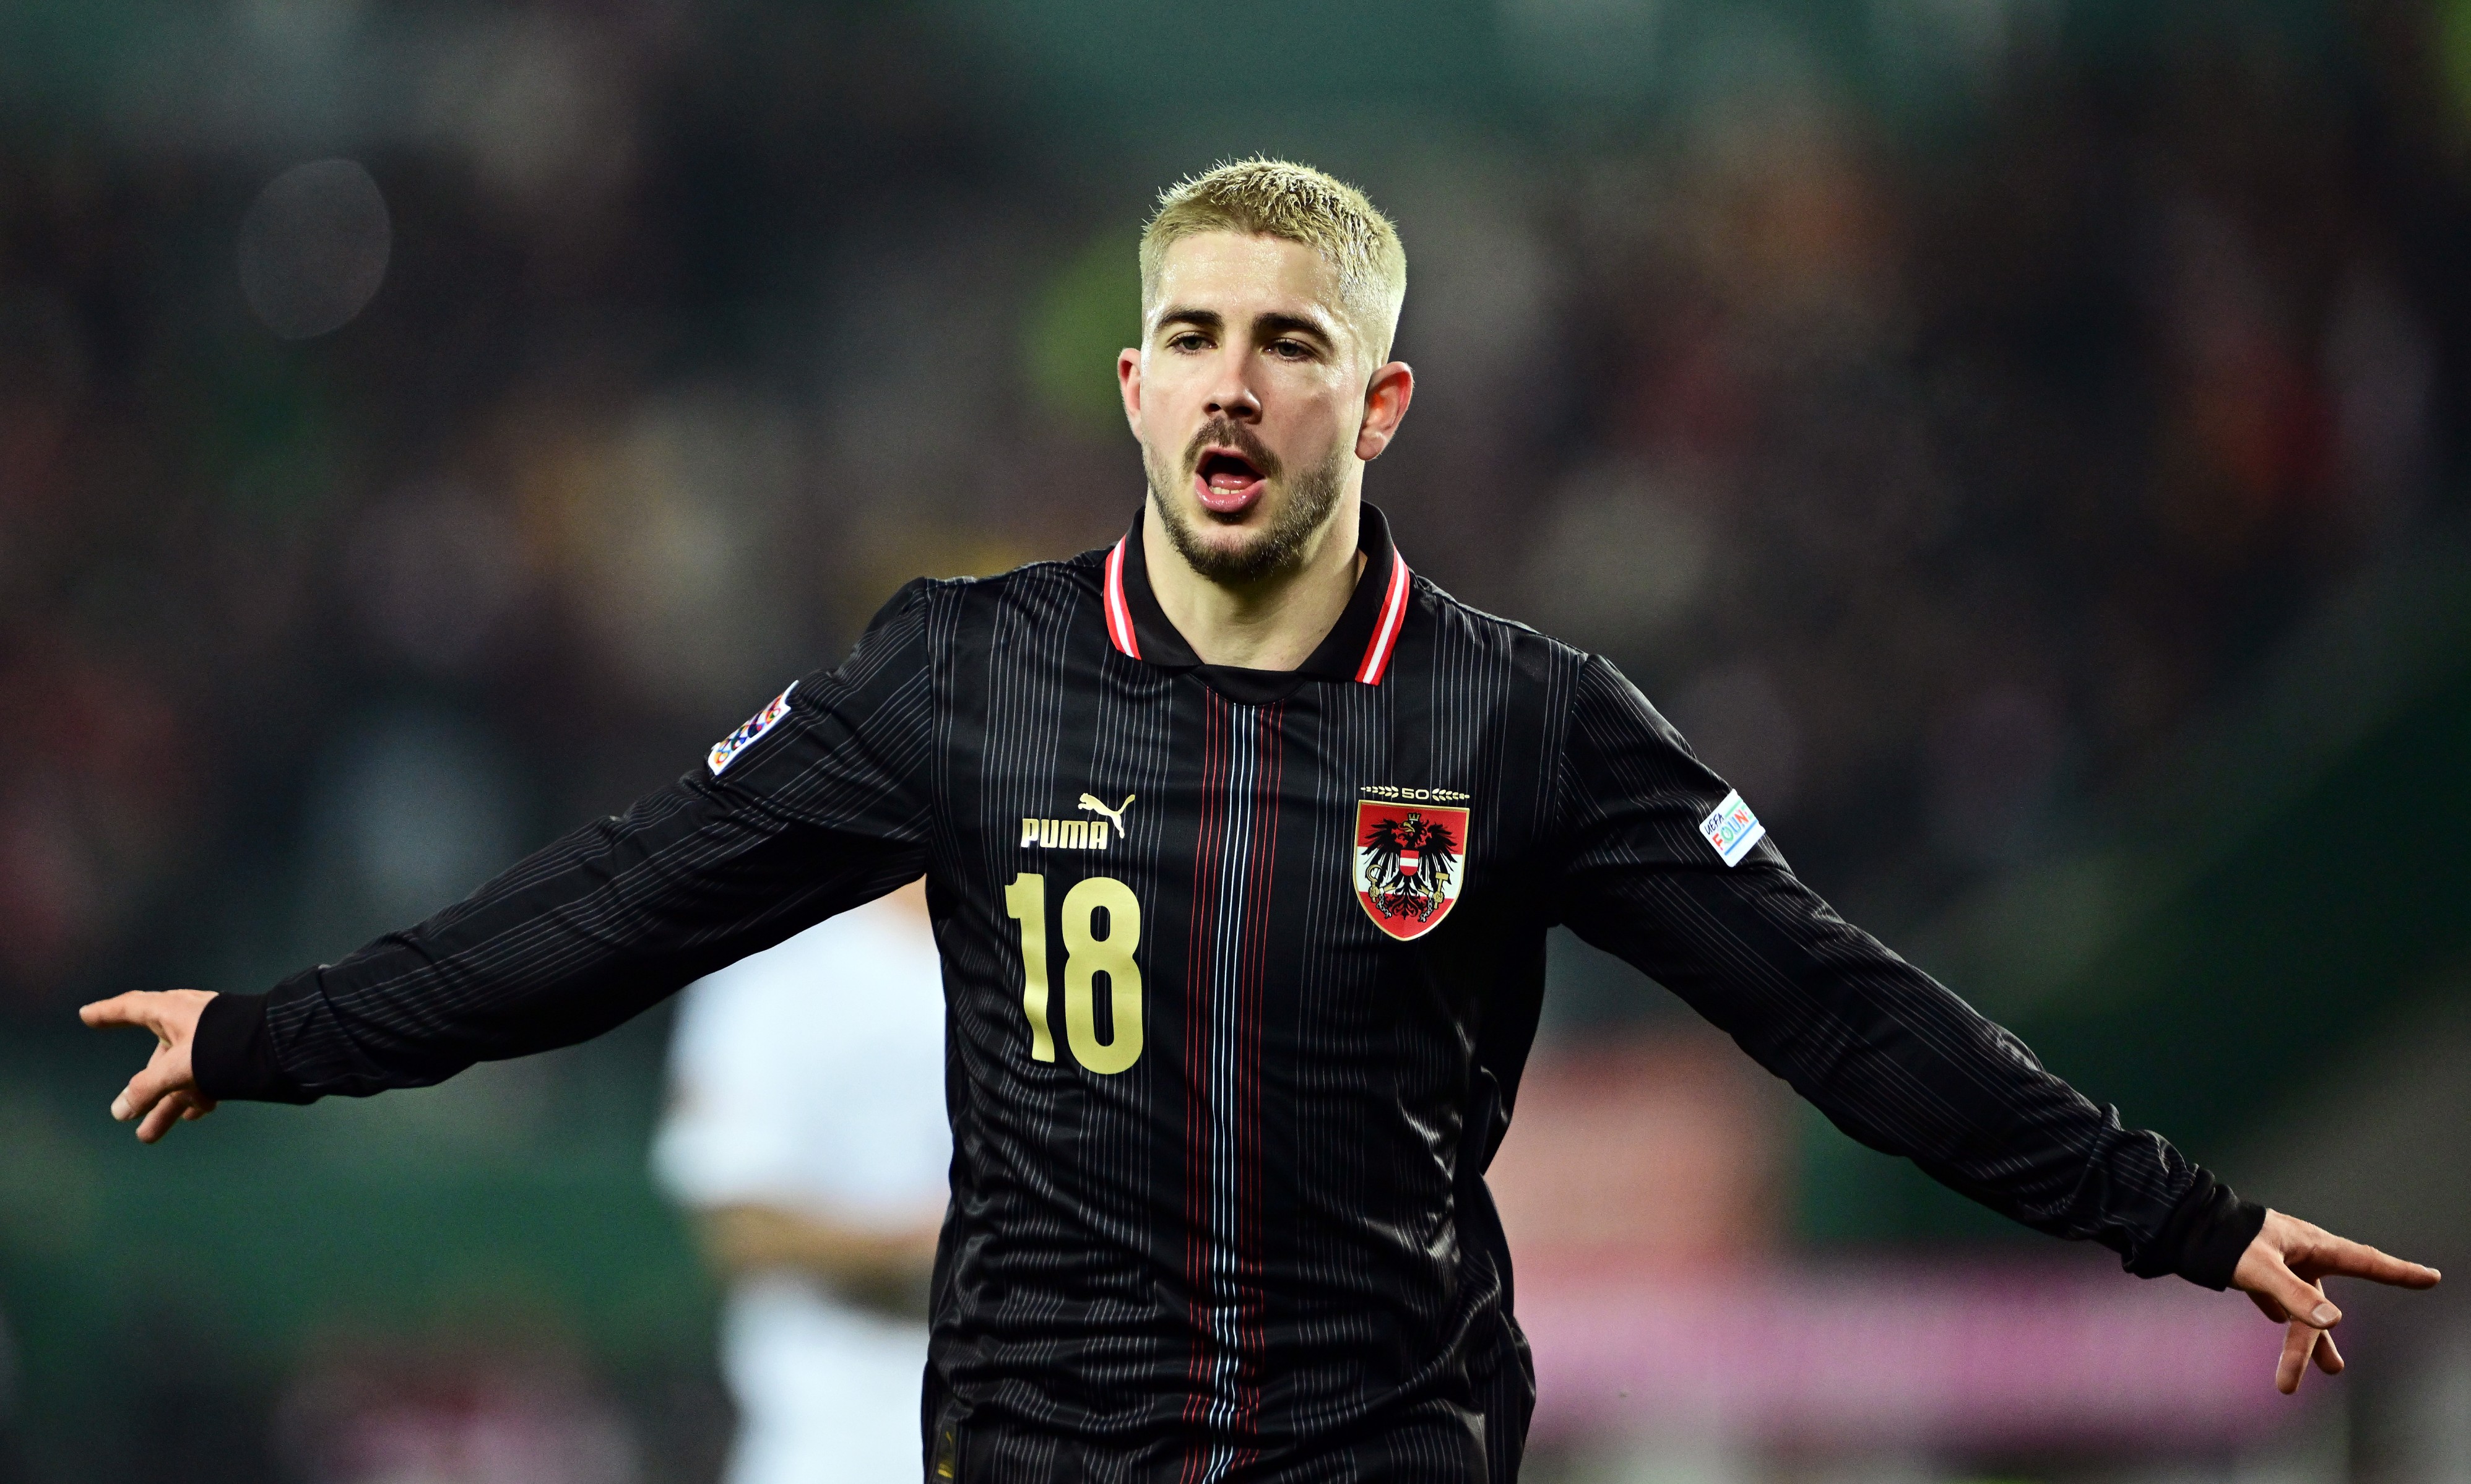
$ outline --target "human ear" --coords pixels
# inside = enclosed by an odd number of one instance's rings
[[[1404,417],[1412,398],[1414,384],[1413,369],[1403,362],[1393,361],[1377,368],[1370,379],[1365,395],[1365,412],[1355,441],[1355,457],[1367,461],[1377,459],[1385,450]]]
[[[1119,389],[1128,424],[1137,439],[1141,436],[1140,412],[1141,357],[1139,349],[1128,347],[1119,352],[1118,366]]]

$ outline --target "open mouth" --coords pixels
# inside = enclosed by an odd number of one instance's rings
[[[1257,502],[1267,485],[1263,471],[1249,457],[1235,449],[1215,445],[1205,449],[1197,462],[1194,479],[1197,496],[1207,508],[1217,514],[1239,514]]]

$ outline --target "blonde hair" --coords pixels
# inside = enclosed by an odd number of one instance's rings
[[[1396,227],[1360,191],[1318,170],[1289,161],[1258,156],[1230,162],[1183,180],[1161,193],[1158,208],[1144,228],[1139,249],[1143,313],[1156,302],[1163,262],[1170,246],[1186,237],[1215,230],[1295,241],[1315,250],[1337,271],[1341,298],[1378,363],[1387,358],[1405,293],[1406,258]]]

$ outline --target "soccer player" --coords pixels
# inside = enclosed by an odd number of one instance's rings
[[[1172,187],[1141,238],[1142,340],[1117,365],[1149,488],[1126,533],[1108,548],[984,580],[915,581],[891,599],[840,667],[798,679],[676,785],[559,840],[431,920],[257,994],[135,993],[85,1007],[88,1024],[146,1025],[160,1047],[112,1106],[149,1142],[230,1097],[296,1101],[417,1085],[602,1032],[700,975],[924,874],[944,961],[953,1184],[934,1277],[922,1462],[940,1480],[1512,1480],[1533,1393],[1504,1241],[1482,1175],[1507,1126],[1538,1013],[1547,927],[1562,922],[1670,987],[1854,1137],[2047,1234],[2103,1242],[2133,1272],[2239,1287],[2290,1329],[2276,1381],[2341,1367],[2319,1278],[2338,1273],[2424,1288],[2439,1275],[2266,1210],[2046,1072],[2018,1041],[1840,917],[1795,877],[1748,807],[1607,661],[1463,605],[1411,570],[1361,480],[1401,428],[1415,377],[1388,354],[1406,282],[1397,232],[1359,193],[1309,168],[1252,159]]]

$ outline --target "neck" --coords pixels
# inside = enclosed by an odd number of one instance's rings
[[[1155,505],[1142,524],[1142,553],[1149,582],[1162,611],[1204,664],[1269,671],[1293,671],[1308,659],[1344,612],[1365,561],[1359,550],[1359,496],[1352,490],[1341,501],[1298,565],[1246,584],[1225,584],[1203,577],[1188,563],[1169,539]]]

